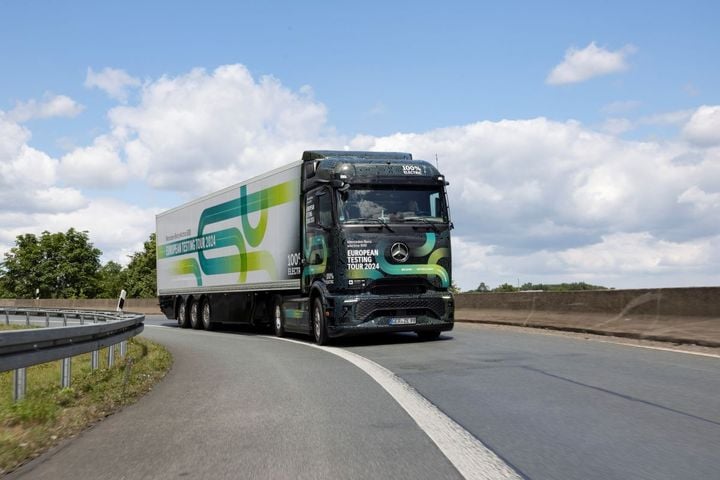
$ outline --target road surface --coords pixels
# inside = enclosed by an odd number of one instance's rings
[[[14,474],[11,478],[37,479],[90,478],[391,478],[426,479],[463,478],[456,466],[399,403],[370,376],[343,358],[313,346],[301,336],[293,343],[239,329],[214,332],[181,330],[162,317],[148,317],[143,335],[167,345],[176,360],[167,378],[143,399]],[[538,479],[716,479],[720,470],[720,358],[638,348],[570,336],[474,325],[459,324],[435,342],[420,342],[410,333],[338,342],[336,348],[362,356],[393,372],[478,440],[521,478]]]

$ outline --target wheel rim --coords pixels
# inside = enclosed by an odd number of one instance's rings
[[[210,306],[208,302],[206,301],[203,306],[203,323],[204,323],[206,327],[210,325]]]
[[[191,323],[194,325],[198,324],[197,323],[197,304],[194,302],[191,306],[190,311],[190,315]]]
[[[184,323],[185,313],[185,305],[186,304],[182,303],[179,308],[177,321],[180,326]]]
[[[320,309],[316,305],[315,309],[314,318],[314,332],[315,338],[319,340],[320,339],[321,329],[321,314]]]
[[[279,305],[278,304],[275,308],[275,328],[276,332],[279,332],[282,328],[282,323],[281,310]]]

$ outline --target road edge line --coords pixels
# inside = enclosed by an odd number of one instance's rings
[[[367,374],[387,392],[406,411],[419,427],[438,447],[443,454],[465,479],[494,480],[500,479],[517,480],[524,478],[473,435],[445,414],[436,406],[396,374],[375,362],[355,353],[341,348],[320,346],[286,338],[267,336],[269,338],[312,347],[336,355],[351,363]]]

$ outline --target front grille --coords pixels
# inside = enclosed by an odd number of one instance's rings
[[[442,298],[389,298],[388,297],[375,299],[363,299],[359,301],[356,307],[356,319],[363,323],[377,317],[386,316],[406,316],[404,315],[419,316],[423,315],[441,319],[445,314],[445,303]]]

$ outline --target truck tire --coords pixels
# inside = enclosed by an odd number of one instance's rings
[[[216,324],[212,320],[212,312],[211,303],[209,298],[204,298],[201,305],[201,316],[202,328],[209,331],[214,329]]]
[[[430,330],[428,331],[417,331],[416,333],[419,337],[421,340],[426,341],[434,340],[438,339],[442,331],[438,330]]]
[[[318,345],[324,345],[328,343],[327,331],[323,305],[320,297],[316,297],[313,302],[312,319],[313,334],[315,341]]]
[[[285,332],[285,322],[284,313],[282,307],[282,298],[278,295],[274,295],[272,302],[272,316],[271,320],[273,325],[275,335],[278,337],[283,337]]]
[[[190,324],[192,328],[197,330],[202,328],[202,322],[200,318],[199,311],[199,306],[196,300],[192,299],[190,304],[189,309]]]
[[[177,323],[179,328],[188,328],[190,325],[188,315],[186,308],[186,304],[184,300],[180,298],[180,302],[177,311]]]

